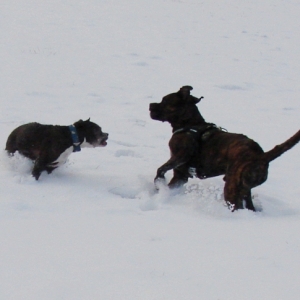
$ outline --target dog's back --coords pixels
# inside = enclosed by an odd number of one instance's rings
[[[42,145],[45,145],[45,140],[49,139],[52,136],[56,133],[57,137],[56,139],[58,143],[59,137],[62,133],[62,126],[44,125],[35,122],[31,123],[25,124],[18,127],[14,130],[12,132],[8,137],[5,150],[11,155],[17,151],[23,155],[33,160],[35,160],[39,155],[42,149]],[[48,146],[52,145],[49,141]],[[58,133],[58,127],[60,128]],[[57,130],[54,129],[57,127]]]
[[[31,142],[30,140],[30,136],[35,135],[36,132],[41,125],[39,123],[33,122],[35,123],[30,123],[22,125],[13,130],[9,136],[7,140],[5,149],[8,153],[12,154],[19,150],[19,149],[28,148],[28,144],[32,143]]]
[[[262,148],[254,141],[246,136],[242,134],[229,133],[219,130],[221,131],[215,131],[208,139],[203,142],[200,142],[199,153],[196,154],[197,160],[197,167],[205,173],[205,177],[212,177],[220,175],[225,174],[228,169],[228,166],[237,160],[242,161],[248,160],[258,156],[264,153]]]

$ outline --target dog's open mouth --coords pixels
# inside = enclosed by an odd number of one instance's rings
[[[107,144],[107,139],[109,138],[105,138],[101,140],[100,145],[102,146],[106,146]]]

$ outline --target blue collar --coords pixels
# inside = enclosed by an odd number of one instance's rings
[[[76,152],[81,151],[79,138],[77,132],[76,127],[74,125],[70,125],[69,127],[69,131],[70,130],[73,143],[73,152]]]

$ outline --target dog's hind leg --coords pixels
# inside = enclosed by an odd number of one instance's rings
[[[246,204],[246,208],[249,210],[256,211],[255,207],[254,207],[252,199],[251,190],[250,190],[245,194],[244,199]]]
[[[7,151],[8,155],[13,156],[14,153],[18,150],[16,144],[16,135],[14,130],[9,136],[7,140],[5,150]]]
[[[6,145],[6,148],[5,149],[8,155],[9,156],[13,156],[17,150],[18,150],[16,146],[14,146],[14,144],[9,142],[9,140]]]
[[[224,188],[224,195],[225,201],[228,207],[232,212],[239,209],[243,209],[243,196],[237,182],[234,180],[234,176],[233,178],[230,178],[226,177],[226,182]]]
[[[228,207],[231,211],[234,211],[240,209],[244,209],[244,200],[245,202],[245,207],[249,210],[256,211],[254,206],[252,200],[251,190],[247,189],[247,191],[242,187],[235,182],[231,182],[226,180],[226,183],[224,189],[224,195],[225,201]]]

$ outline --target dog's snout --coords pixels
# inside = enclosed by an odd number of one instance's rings
[[[150,111],[155,110],[157,110],[159,106],[159,104],[157,103],[150,103],[149,108]]]

